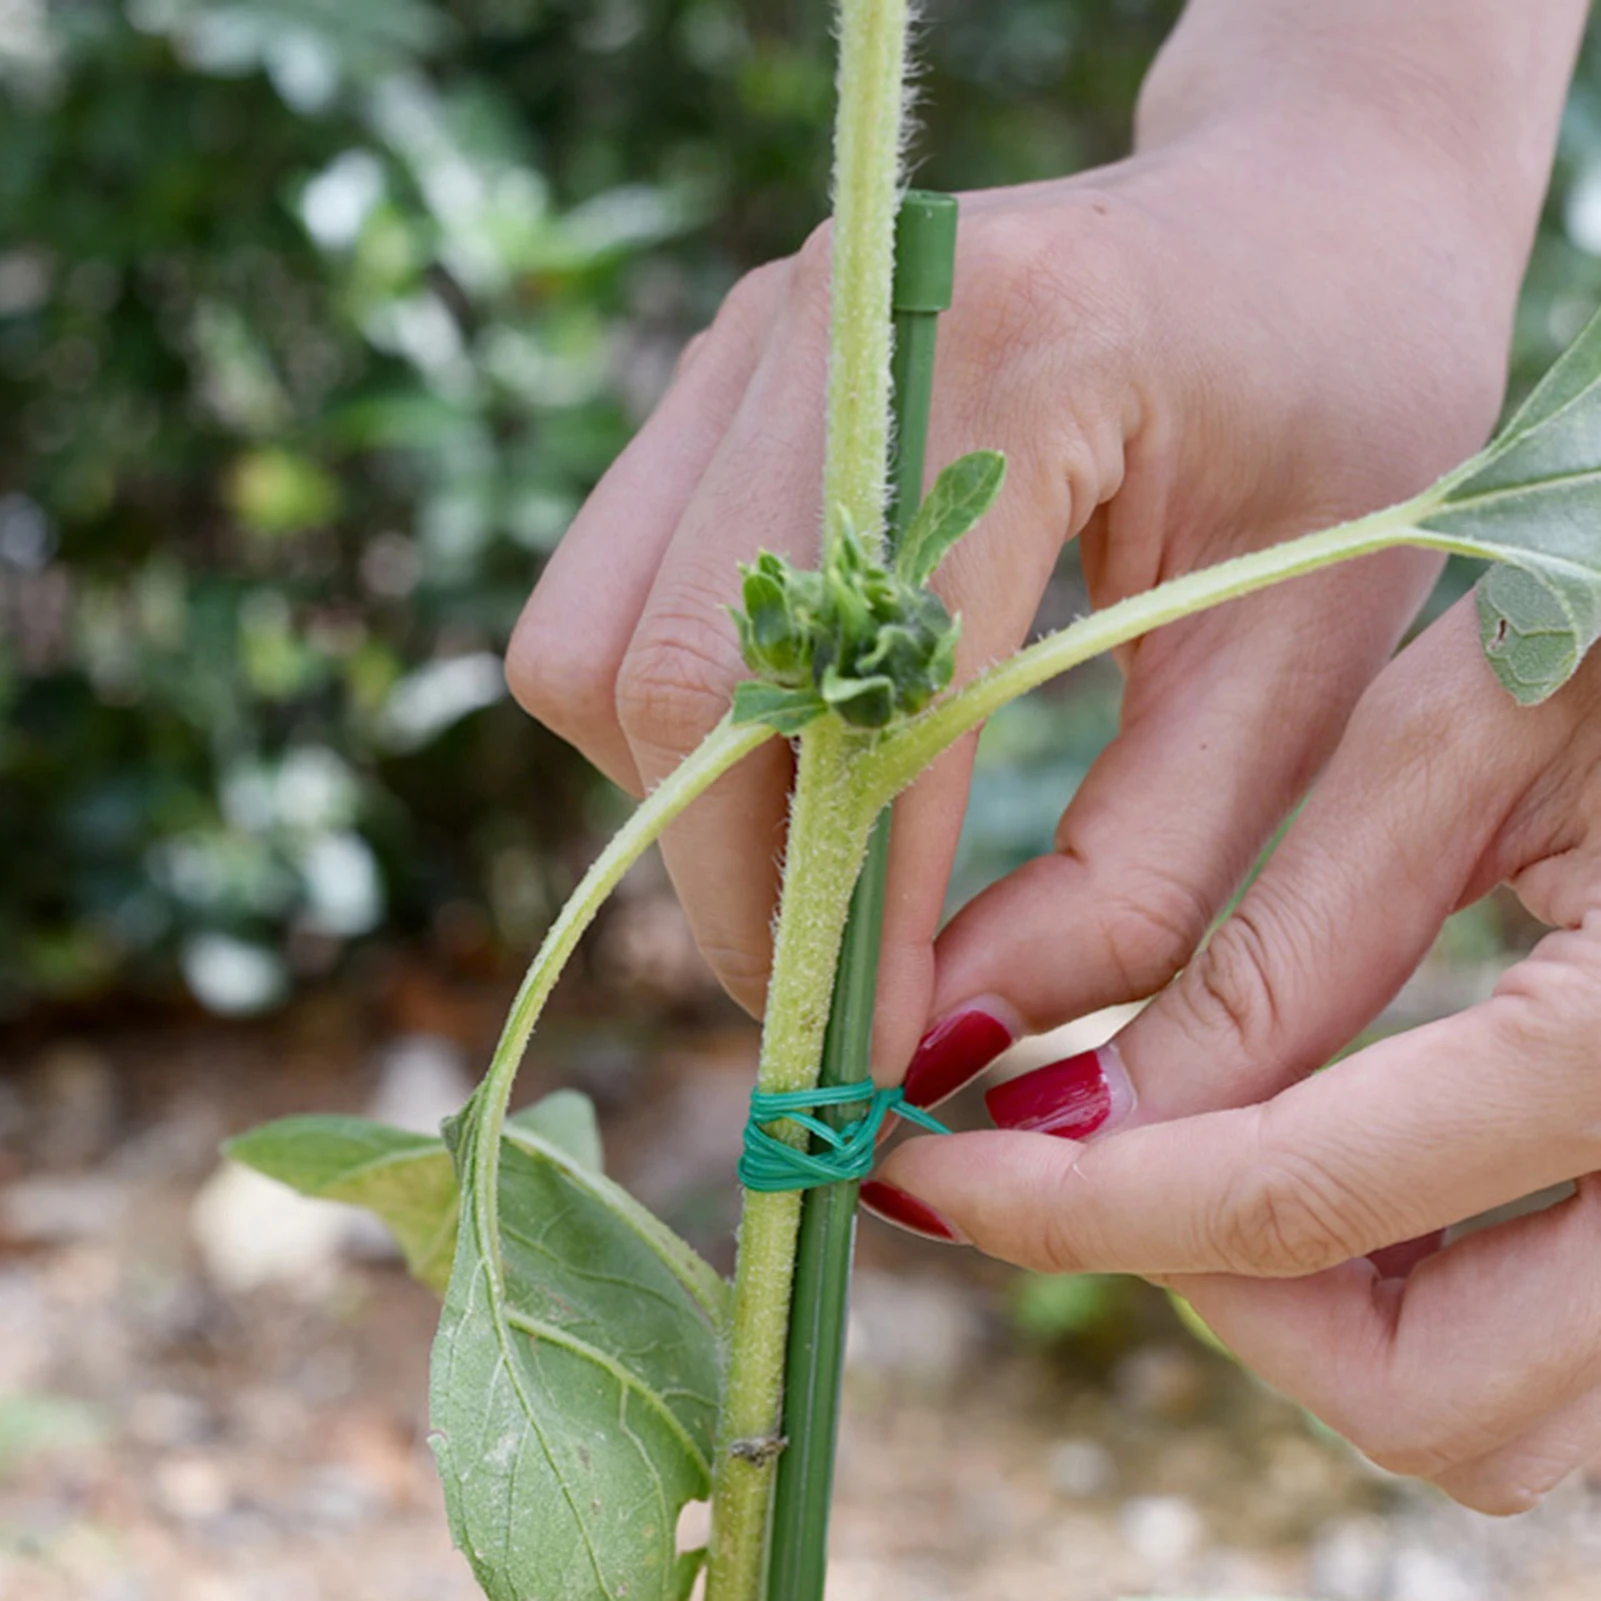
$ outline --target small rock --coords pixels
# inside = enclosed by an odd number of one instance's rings
[[[1318,1536],[1309,1555],[1309,1579],[1312,1590],[1330,1601],[1367,1601],[1383,1592],[1384,1578],[1389,1565],[1390,1542],[1381,1523],[1376,1520],[1361,1519],[1340,1523]]]
[[[1116,1468],[1111,1454],[1096,1441],[1080,1438],[1061,1440],[1049,1453],[1047,1471],[1052,1487],[1063,1495],[1079,1499],[1093,1498],[1108,1493],[1116,1480]]]
[[[305,1198],[283,1185],[236,1163],[225,1163],[201,1189],[190,1208],[190,1227],[207,1273],[219,1288],[231,1294],[245,1293],[273,1283],[296,1287],[313,1298],[327,1289],[357,1211],[341,1204]]]
[[[1396,1552],[1391,1575],[1389,1601],[1484,1601],[1485,1585],[1469,1576],[1455,1560],[1440,1550],[1420,1544],[1407,1546]]]
[[[847,1333],[846,1362],[852,1368],[939,1385],[953,1381],[982,1344],[984,1330],[981,1312],[961,1285],[938,1278],[916,1278],[864,1271],[855,1275]]]
[[[1205,1397],[1206,1373],[1202,1364],[1191,1351],[1169,1346],[1154,1346],[1137,1350],[1118,1364],[1113,1376],[1113,1384],[1119,1398],[1128,1409],[1139,1416],[1175,1421],[1191,1417]]]
[[[205,1404],[196,1397],[166,1390],[153,1390],[134,1396],[129,1403],[125,1423],[126,1435],[145,1448],[169,1449],[175,1446],[195,1444],[204,1438],[211,1426],[210,1414]]]
[[[69,1244],[106,1234],[127,1203],[126,1188],[114,1180],[101,1174],[42,1174],[11,1184],[0,1196],[0,1233],[17,1243],[36,1246]]]
[[[153,1498],[158,1509],[167,1516],[182,1522],[198,1522],[218,1517],[227,1511],[232,1501],[232,1493],[226,1479],[216,1464],[201,1456],[179,1456],[160,1462],[155,1467],[151,1481]]]
[[[400,1036],[378,1054],[378,1085],[367,1107],[367,1115],[379,1122],[414,1133],[437,1135],[443,1122],[460,1110],[472,1089],[463,1052],[451,1041],[439,1035],[418,1033]],[[353,1257],[381,1263],[398,1259],[401,1253],[392,1232],[374,1215],[361,1209],[351,1213],[341,1247]]]
[[[116,1133],[119,1100],[116,1076],[109,1061],[98,1051],[82,1043],[68,1042],[53,1046],[38,1062],[31,1076],[32,1122],[28,1140],[33,1159],[41,1165],[54,1167],[85,1166],[103,1155]]]
[[[1130,1548],[1158,1578],[1172,1574],[1195,1554],[1205,1537],[1205,1525],[1201,1514],[1187,1498],[1175,1496],[1148,1496],[1131,1499],[1122,1506],[1119,1521],[1123,1537]]]
[[[378,1084],[366,1114],[376,1120],[411,1132],[435,1135],[446,1119],[459,1111],[472,1089],[463,1053],[454,1043],[438,1035],[414,1034],[399,1037],[384,1048],[378,1058]]]

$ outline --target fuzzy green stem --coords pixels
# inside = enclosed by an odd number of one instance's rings
[[[642,802],[585,875],[545,937],[515,997],[485,1077],[462,1115],[480,1120],[474,1150],[476,1201],[488,1269],[503,1292],[498,1223],[500,1138],[513,1082],[541,1011],[585,930],[622,876],[666,828],[698,795],[774,733],[763,725],[733,726],[727,718]]]
[[[863,803],[859,773],[865,740],[830,717],[813,726],[802,740],[758,1083],[765,1092],[808,1090],[816,1081],[842,933],[876,808]],[[787,1328],[801,1203],[799,1193],[746,1193],[743,1212],[718,1451],[713,1476],[713,1528],[706,1601],[758,1601],[762,1593],[768,1516],[778,1452]],[[796,1127],[792,1136],[799,1145],[807,1136]]]
[[[1422,529],[1416,522],[1436,511],[1442,494],[1438,486],[1416,499],[1357,520],[1226,561],[1130,597],[1050,635],[978,676],[961,690],[883,738],[863,779],[882,804],[906,787],[951,744],[1013,700],[1083,662],[1167,624],[1268,587],[1364,555],[1407,544],[1484,559],[1493,553],[1471,542]]]
[[[841,0],[838,111],[836,123],[827,420],[823,505],[828,528],[841,510],[875,555],[879,552],[886,504],[890,405],[891,301],[908,26],[908,0]]]

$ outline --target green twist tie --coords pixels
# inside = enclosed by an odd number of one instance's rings
[[[902,1087],[876,1088],[869,1079],[857,1083],[778,1093],[753,1091],[737,1175],[746,1190],[765,1192],[790,1191],[864,1179],[872,1169],[880,1130],[888,1117],[897,1115],[936,1134],[953,1132],[930,1114],[906,1102]],[[796,1124],[822,1142],[823,1149],[799,1149],[768,1132],[768,1127],[783,1120]],[[861,1117],[836,1130],[807,1110],[856,1103],[867,1103]]]

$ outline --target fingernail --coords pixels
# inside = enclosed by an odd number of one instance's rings
[[[934,1107],[963,1087],[1015,1041],[1013,1027],[982,1004],[969,1006],[944,1018],[924,1035],[907,1070],[903,1084],[907,1102],[920,1108]]]
[[[861,1185],[860,1200],[863,1207],[884,1220],[914,1234],[936,1241],[950,1243],[967,1243],[964,1236],[935,1210],[916,1198],[894,1186],[877,1180],[868,1180]]]
[[[1010,1130],[1047,1133],[1064,1139],[1083,1140],[1122,1120],[1134,1108],[1135,1093],[1114,1042],[1098,1049],[1052,1063],[995,1087],[986,1094],[986,1105],[997,1127]]]

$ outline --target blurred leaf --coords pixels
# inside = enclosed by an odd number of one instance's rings
[[[1015,1327],[1024,1337],[1046,1344],[1091,1330],[1115,1309],[1118,1281],[1108,1275],[1021,1273],[1012,1283],[1009,1306]]]
[[[310,460],[279,447],[251,452],[237,462],[229,478],[228,493],[234,514],[251,530],[266,535],[291,535],[328,522],[337,514],[341,498],[337,481]]]
[[[97,1444],[107,1432],[104,1420],[87,1404],[72,1398],[44,1393],[0,1395],[0,1477],[10,1474],[37,1459]]]

